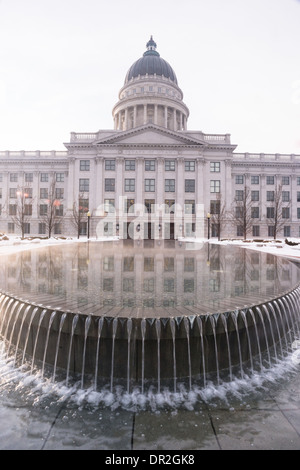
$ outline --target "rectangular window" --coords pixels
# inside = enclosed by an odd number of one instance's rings
[[[275,229],[274,225],[269,225],[268,228],[268,236],[270,237],[274,237]]]
[[[45,235],[46,233],[46,223],[39,223],[38,233],[41,235]]]
[[[85,198],[79,198],[78,205],[79,203],[79,212],[82,213],[87,213],[89,208],[89,199]]]
[[[89,192],[89,179],[87,178],[80,178],[79,181],[79,191],[82,192]]]
[[[33,182],[33,173],[25,173],[25,182]]]
[[[15,198],[13,199],[17,198],[17,188],[9,188],[9,197],[11,198]]]
[[[24,233],[29,234],[30,234],[30,223],[24,223]]]
[[[135,200],[133,199],[125,199],[124,203],[125,205],[124,209],[125,213],[134,213],[134,208]]]
[[[300,178],[298,175],[297,178],[297,185],[300,185]]]
[[[274,201],[274,197],[275,195],[274,191],[267,191],[266,198],[267,201]]]
[[[165,179],[165,192],[175,192],[175,179]]]
[[[185,200],[184,207],[184,213],[187,214],[195,214],[195,201],[193,200]]]
[[[260,226],[255,226],[255,224],[252,228],[252,232],[253,236],[257,237],[260,236]]]
[[[134,192],[135,190],[135,179],[127,178],[125,180],[125,192]]]
[[[289,177],[290,176],[282,176],[282,185],[288,185],[290,184]]]
[[[210,172],[220,172],[220,162],[211,162],[210,165]]]
[[[259,176],[251,176],[251,184],[259,184]]]
[[[290,217],[290,208],[288,207],[283,207],[282,210],[282,218],[287,219]]]
[[[155,200],[153,199],[145,199],[144,203],[145,207],[147,213],[153,213],[155,210]]]
[[[43,182],[48,182],[49,177],[48,173],[41,173],[40,176],[40,181]]]
[[[55,198],[58,199],[63,199],[64,195],[64,188],[56,188],[55,191]]]
[[[48,199],[48,188],[40,188],[40,199]]]
[[[18,182],[18,173],[10,173],[10,182]]]
[[[104,199],[104,211],[108,213],[114,213],[115,211],[115,200],[113,199]]]
[[[64,182],[64,173],[56,173],[56,182]]]
[[[289,226],[284,226],[284,237],[290,237],[291,235],[291,227]]]
[[[8,224],[8,233],[13,234],[15,231],[15,224],[10,222]]]
[[[47,215],[48,205],[46,204],[40,204],[39,209],[39,215],[41,216],[45,216]]]
[[[252,207],[251,210],[251,217],[254,218],[259,218],[259,207]]]
[[[155,160],[145,160],[145,171],[155,171]]]
[[[243,184],[244,182],[244,176],[242,175],[236,175],[235,178],[235,183],[238,184]]]
[[[58,216],[63,216],[63,212],[64,208],[63,204],[58,204],[60,205],[56,205],[55,208],[55,215]]]
[[[90,160],[80,160],[80,171],[90,171]]]
[[[274,218],[275,212],[275,211],[274,207],[267,207],[267,218]]]
[[[194,172],[195,170],[195,161],[193,160],[191,161],[185,161],[185,171]]]
[[[244,233],[243,226],[237,226],[237,236],[244,236]]]
[[[16,216],[17,212],[17,205],[15,204],[9,204],[9,215],[12,216]]]
[[[105,181],[105,191],[108,192],[114,192],[115,190],[115,179],[113,178],[106,178]]]
[[[175,213],[175,200],[171,199],[170,201],[170,199],[166,199],[165,202],[165,213]]]
[[[0,199],[2,199],[2,188],[0,188]]]
[[[59,235],[62,234],[62,226],[61,222],[56,222],[54,225],[54,233],[55,235]]]
[[[114,171],[115,169],[115,160],[113,159],[111,160],[105,160],[105,170],[110,171]]]
[[[266,184],[269,185],[274,185],[275,178],[273,177],[275,176],[267,176],[266,179]]]
[[[282,191],[282,201],[285,202],[289,202],[290,198],[290,192],[288,191]]]
[[[32,214],[32,205],[30,204],[25,204],[24,207],[24,215],[27,216],[31,216]]]
[[[145,192],[155,192],[155,179],[145,179]]]
[[[27,188],[29,187],[25,188],[25,192],[26,191],[24,194],[25,198],[32,198],[33,194],[33,188]]]
[[[125,171],[135,171],[135,160],[127,159],[125,161]]]
[[[165,171],[175,171],[175,160],[166,160],[165,163]]]
[[[259,201],[259,191],[251,191],[251,201]]]
[[[3,175],[4,174],[0,173],[0,182],[3,182]]]
[[[236,190],[235,193],[235,200],[238,201],[243,201],[244,197],[244,191],[242,190]]]
[[[297,208],[297,218],[300,219],[300,208]]]
[[[219,193],[220,191],[220,180],[211,180],[210,183],[210,192],[213,193]]]
[[[218,200],[211,200],[210,203],[210,213],[214,215],[216,214],[220,214],[220,201]]]
[[[298,190],[297,193],[297,202],[300,202],[300,193]]]
[[[185,192],[193,192],[194,194],[195,190],[195,180],[193,179],[186,179],[185,182]]]

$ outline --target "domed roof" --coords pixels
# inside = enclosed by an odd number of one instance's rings
[[[147,44],[146,43],[147,50],[140,59],[137,60],[130,68],[127,73],[125,80],[125,84],[133,78],[140,76],[151,75],[163,76],[170,79],[172,81],[177,85],[177,79],[174,71],[167,61],[161,58],[159,53],[155,50],[157,46],[151,35],[151,37]]]

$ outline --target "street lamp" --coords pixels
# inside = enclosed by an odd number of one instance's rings
[[[87,213],[87,218],[88,222],[87,227],[87,237],[89,240],[90,232],[90,220],[91,214],[89,210]]]
[[[208,239],[210,239],[210,222],[211,214],[209,213],[207,213],[208,228]]]

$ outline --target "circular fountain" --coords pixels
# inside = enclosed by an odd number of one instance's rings
[[[8,356],[13,356],[16,366],[26,366],[33,370],[39,367],[41,373],[54,379],[63,376],[67,383],[79,378],[82,388],[92,386],[95,390],[106,383],[111,390],[120,383],[129,391],[138,386],[142,392],[151,386],[159,392],[164,383],[176,391],[179,382],[185,382],[190,389],[195,381],[205,386],[208,380],[231,380],[235,374],[241,376],[283,356],[299,333],[300,270],[297,264],[280,257],[236,247],[171,241],[131,241],[73,243],[25,251],[3,257],[0,272],[0,332]]]

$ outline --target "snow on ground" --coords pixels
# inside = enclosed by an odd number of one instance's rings
[[[287,243],[292,243],[293,245],[287,244],[286,239],[270,240],[272,239],[260,240],[251,240],[251,239],[244,241],[240,239],[236,239],[232,240],[228,239],[219,241],[215,238],[211,238],[208,242],[212,244],[229,245],[233,245],[254,250],[266,252],[294,259],[300,259],[300,238],[289,238]],[[21,240],[21,237],[4,235],[0,234],[0,254],[7,254],[39,247],[62,244],[69,243],[83,243],[88,241],[86,237],[75,238],[69,237],[64,238],[64,237],[41,238],[29,237]],[[202,244],[208,241],[207,239],[181,238],[180,241],[185,242],[190,242]],[[90,238],[90,241],[115,241],[119,240],[119,237],[106,237],[102,238]]]

